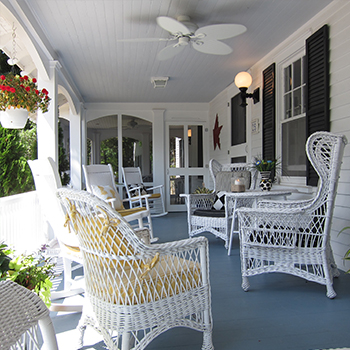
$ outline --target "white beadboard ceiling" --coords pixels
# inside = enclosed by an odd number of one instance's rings
[[[240,70],[246,70],[270,51],[331,2],[333,0],[10,0],[22,9],[38,33],[43,33],[52,46],[54,56],[69,74],[77,87],[84,103],[96,102],[209,102],[226,87],[233,82],[234,77]],[[146,38],[169,38],[168,33],[156,24],[156,18],[161,15],[175,18],[180,15],[187,15],[200,27],[213,24],[230,23],[244,24],[248,30],[242,35],[222,41],[233,48],[233,52],[225,56],[203,54],[188,46],[174,58],[166,61],[157,61],[156,54],[169,43],[165,42],[120,42],[119,39]],[[153,88],[151,77],[170,77],[166,88]],[[11,24],[5,22],[0,12],[0,39],[4,39],[11,29]],[[3,44],[4,51],[11,52],[12,43]]]

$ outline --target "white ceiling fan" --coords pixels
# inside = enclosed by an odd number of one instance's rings
[[[225,55],[232,53],[232,48],[219,40],[231,38],[239,35],[245,32],[247,29],[244,25],[236,24],[222,24],[210,25],[199,28],[196,24],[190,22],[190,17],[183,15],[176,19],[164,16],[157,17],[157,24],[162,28],[170,33],[170,38],[152,38],[126,39],[118,40],[123,42],[164,41],[176,41],[176,43],[165,47],[157,55],[158,60],[163,61],[171,58],[181,52],[184,48],[190,44],[197,51],[208,54]]]

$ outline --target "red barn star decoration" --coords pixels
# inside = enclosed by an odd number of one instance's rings
[[[223,126],[219,126],[218,115],[219,114],[216,114],[216,118],[213,131],[214,151],[216,148],[217,145],[221,150],[220,139],[220,133]]]

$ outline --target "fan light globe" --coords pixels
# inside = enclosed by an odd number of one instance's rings
[[[251,75],[247,72],[241,72],[237,74],[234,81],[235,85],[239,88],[249,88],[249,87],[252,83],[252,79]]]

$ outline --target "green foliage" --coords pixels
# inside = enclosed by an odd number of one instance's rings
[[[114,137],[109,139],[102,141],[100,146],[101,158],[101,164],[111,164],[113,169],[116,174],[116,178],[118,179],[118,137]],[[134,167],[133,153],[134,155],[134,145],[136,141],[142,146],[141,142],[135,139],[131,138],[123,137],[123,167]]]
[[[271,160],[266,160],[256,157],[255,160],[255,164],[252,166],[255,167],[259,172],[264,171],[271,171],[277,168],[279,164],[278,160],[277,159]]]
[[[69,160],[67,156],[63,141],[63,130],[61,126],[61,123],[59,121],[58,126],[58,131],[59,161],[59,172],[61,179],[62,185],[65,186],[70,183],[70,178],[69,174],[70,164]]]
[[[48,307],[51,305],[51,299],[50,301],[52,284],[51,280],[54,275],[54,268],[55,264],[51,262],[51,259],[43,256],[43,252],[39,251],[37,254],[21,255],[16,256],[14,251],[8,248],[7,244],[0,244],[0,280],[11,280],[33,291],[38,294]]]
[[[209,194],[213,192],[213,191],[203,186],[201,187],[199,187],[192,193],[197,194]]]
[[[29,191],[34,189],[34,184],[30,169],[27,163],[26,153],[32,149],[21,137],[26,131],[21,131],[14,129],[5,129],[0,126],[0,197],[8,196]]]

